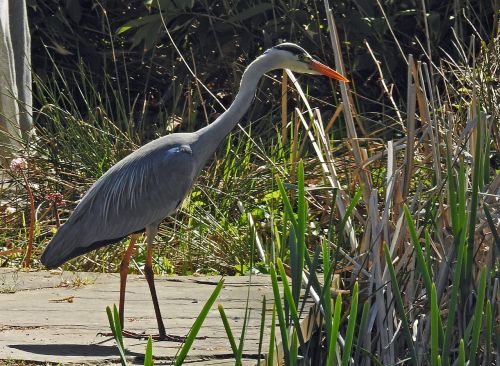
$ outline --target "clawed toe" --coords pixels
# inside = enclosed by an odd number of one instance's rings
[[[183,343],[185,341],[185,337],[175,335],[165,334],[155,334],[150,336],[152,339],[158,341],[167,341],[179,343]],[[144,332],[139,333],[126,330],[122,330],[122,336],[126,338],[137,339],[148,339],[150,335],[149,335]],[[114,337],[113,333],[107,333],[101,332],[96,335],[107,337]],[[207,337],[198,337],[195,339],[204,339]]]

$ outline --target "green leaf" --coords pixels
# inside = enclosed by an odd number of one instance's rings
[[[288,338],[288,332],[285,319],[284,308],[281,301],[281,294],[280,296],[278,281],[274,265],[275,264],[271,263],[270,268],[270,272],[273,290],[275,307],[277,312],[282,340],[285,361],[285,365],[290,365],[290,357],[288,345],[289,345]]]
[[[328,351],[327,366],[333,366],[334,364],[338,334],[340,324],[342,303],[341,294],[339,293],[336,300],[334,311],[334,315],[332,321],[330,341],[329,340]],[[329,321],[328,319],[324,321]]]
[[[465,350],[464,343],[463,339],[460,340],[459,349],[458,362],[458,366],[464,366],[466,365],[465,358]]]
[[[153,362],[152,345],[152,338],[153,337],[149,336],[146,348],[144,363],[144,366],[154,366]]]
[[[355,207],[362,197],[363,193],[363,187],[359,187],[356,192],[349,205],[346,209],[346,211],[339,226],[339,233],[343,233],[346,224],[348,219],[350,218]],[[343,238],[342,234],[340,237]]]
[[[270,333],[269,346],[266,365],[274,365],[274,358],[275,342],[276,322],[276,304],[273,304],[273,309],[271,323],[271,329]]]
[[[454,244],[458,251],[457,261],[453,271],[453,277],[451,289],[451,294],[448,303],[448,315],[449,313],[443,344],[443,365],[449,365],[450,347],[452,338],[455,330],[454,326],[456,317],[456,312],[458,300],[458,295],[460,287],[461,277],[463,266],[463,261],[465,254],[465,236],[463,232],[459,232],[455,239]]]
[[[222,304],[218,304],[218,310],[220,314],[228,340],[229,340],[235,358],[237,358],[238,352],[238,348],[236,345],[235,339],[234,337],[230,326],[226,315]]]
[[[266,308],[266,298],[264,294],[262,301],[261,319],[260,326],[259,339],[258,350],[257,355],[261,355],[262,351],[264,332],[265,328]],[[260,365],[261,358],[259,357],[257,364],[257,366],[261,366]]]
[[[113,309],[114,315],[114,319],[116,334],[115,336],[119,342],[120,346],[124,349],[123,335],[122,333],[121,324],[119,317],[119,314],[116,306],[114,303]]]
[[[409,209],[405,203],[403,207],[405,217],[409,228],[410,234],[411,239],[415,250],[417,261],[418,267],[423,277],[424,283],[428,294],[431,293],[431,289],[432,283],[430,274],[428,270],[428,266],[425,259],[420,243],[418,238],[416,229]]]
[[[106,307],[106,311],[110,327],[116,343],[119,352],[121,365],[123,366],[127,366],[127,363],[123,343],[121,327],[120,323],[117,309],[114,303],[113,312],[109,306]]]
[[[432,283],[431,294],[431,360],[432,364],[438,364],[439,346],[439,334],[438,330],[439,324],[439,307],[437,297],[436,288],[434,283]]]
[[[482,326],[482,319],[484,304],[486,286],[487,278],[487,268],[485,265],[481,270],[480,274],[479,283],[474,315],[473,319],[471,320],[473,323],[471,345],[470,344],[469,358],[470,366],[475,366],[476,362],[477,355],[477,351],[479,343],[480,334]]]
[[[342,354],[342,360],[341,362],[342,366],[348,366],[350,361],[351,355],[351,351],[353,343],[355,327],[356,323],[357,316],[358,300],[358,285],[357,281],[354,285],[351,302],[351,309],[349,314],[349,318],[347,326],[347,331],[346,335],[344,348]]]
[[[493,328],[492,309],[490,300],[488,299],[486,304],[485,321],[486,330],[486,334],[485,355],[484,353],[485,360],[484,365],[490,365],[492,364],[491,360],[493,359],[492,344]]]
[[[445,139],[446,143],[446,157],[447,179],[448,203],[450,210],[451,221],[453,227],[453,231],[456,235],[460,228],[458,224],[457,204],[456,189],[456,185],[453,170],[452,156],[453,152],[453,147],[451,144],[451,131],[448,131],[449,135],[446,136],[450,137]]]
[[[292,331],[291,341],[290,350],[290,365],[297,365],[298,363],[298,348],[297,335],[296,328],[293,328]]]
[[[292,286],[293,298],[296,304],[298,304],[300,295],[302,280],[302,276],[304,265],[304,257],[306,249],[305,238],[307,227],[307,211],[305,193],[305,189],[304,166],[302,158],[298,163],[297,181],[298,187],[297,202],[298,210],[297,214],[298,218],[297,222],[298,224],[298,232],[296,232],[297,244],[297,257],[296,261],[297,265],[296,267],[292,266],[292,280],[293,278]]]
[[[119,27],[116,32],[117,35],[121,34],[129,30],[134,28],[138,28],[142,26],[151,24],[153,23],[158,25],[158,27],[161,23],[161,16],[158,12],[154,14],[148,15],[137,18],[130,21]]]
[[[294,323],[295,329],[297,331],[299,339],[301,346],[305,345],[303,337],[301,330],[301,326],[300,321],[297,310],[296,304],[293,298],[284,268],[282,261],[278,257],[277,264],[280,274],[283,286],[284,294],[290,309],[291,316]]]
[[[277,183],[279,190],[281,194],[281,198],[283,202],[286,214],[288,215],[288,218],[291,222],[294,228],[294,232],[298,232],[298,223],[296,219],[289,199],[287,195],[286,191],[282,182],[278,177],[277,179]]]

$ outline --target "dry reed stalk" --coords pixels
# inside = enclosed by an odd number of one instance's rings
[[[300,111],[296,108],[296,115],[302,123],[307,134],[318,157],[325,177],[330,184],[331,189],[338,189],[339,193],[336,196],[336,204],[341,216],[344,216],[346,212],[346,205],[342,197],[345,194],[341,188],[339,183],[333,161],[333,157],[330,149],[328,140],[322,128],[322,123],[318,123],[321,118],[320,113],[316,113],[316,118],[314,118],[314,113],[300,85],[292,72],[288,70],[286,71],[291,82],[295,87],[299,95],[303,101],[308,111],[309,116],[317,130],[321,138],[319,139],[326,153],[324,155],[311,130],[310,126],[306,121]],[[354,251],[358,246],[357,239],[353,228],[351,219],[349,218],[346,223],[345,228],[346,235],[348,236],[351,247]]]
[[[384,209],[382,217],[383,230],[384,234],[384,240],[389,244],[390,235],[389,220],[390,215],[392,208],[392,200],[394,191],[396,174],[396,159],[394,145],[392,139],[388,143],[387,153],[386,178],[386,192],[384,205]]]
[[[325,134],[328,134],[333,127],[334,124],[338,118],[343,109],[343,103],[341,102],[337,107],[334,113],[327,124],[327,125],[324,130],[325,130]]]
[[[415,91],[418,105],[418,111],[421,113],[419,114],[421,121],[422,125],[429,125],[429,120],[427,115],[423,113],[426,107],[425,106],[426,102],[424,98],[422,93],[416,93],[421,89],[420,80],[417,67],[413,59],[413,55],[409,55],[408,65],[409,69],[408,72],[411,73],[411,77],[408,75],[408,88],[414,82]],[[413,112],[416,113],[416,108]]]
[[[282,145],[284,146],[288,140],[287,127],[288,122],[287,103],[288,78],[286,71],[283,71],[282,81],[281,86],[281,135]]]
[[[409,54],[408,63],[409,63],[407,77],[407,118],[406,125],[407,135],[405,155],[405,159],[402,189],[402,197],[404,202],[408,195],[410,182],[412,177],[414,152],[414,143],[416,134],[415,127],[416,97],[417,99],[417,84],[413,82],[412,73],[414,66],[413,56]],[[401,212],[401,207],[398,207],[398,211]]]
[[[291,151],[290,172],[289,176],[291,181],[295,181],[298,158],[301,154],[298,148],[298,142],[300,126],[300,121],[294,112],[294,118],[292,142]]]
[[[433,136],[431,136],[431,142],[434,148],[433,155],[434,158],[437,163],[435,166],[437,174],[437,186],[441,186],[442,182],[441,171],[439,163],[441,160],[441,155],[439,147],[440,145],[440,132],[439,119],[437,115],[433,114],[434,115],[430,118],[431,122],[430,131],[433,132]],[[437,111],[438,109],[436,106],[436,100],[434,97],[434,92],[432,80],[429,73],[429,70],[426,64],[424,63],[420,70],[422,84],[427,86],[428,93],[426,94],[429,96],[431,108],[432,111]],[[430,115],[430,111],[426,112],[431,116]],[[440,103],[439,97],[437,100]],[[425,84],[423,83],[425,78]]]
[[[361,168],[363,166],[363,162],[354,122],[353,111],[353,106],[347,84],[345,83],[340,83],[340,87],[344,109],[344,113],[348,135],[352,148],[353,154],[357,168],[360,169],[360,177],[363,187],[363,195],[365,203],[367,203],[369,199],[372,186],[370,175],[366,171]],[[324,0],[324,4],[330,31],[330,36],[333,49],[334,50],[335,66],[340,73],[345,74],[345,69],[341,54],[341,52],[336,25],[332,12],[328,4],[328,0]],[[358,127],[363,131],[365,130],[362,125],[358,123]]]
[[[398,118],[397,119],[399,124],[402,128],[404,130],[403,118],[392,95],[392,94],[388,87],[384,77],[383,72],[380,66],[381,62],[377,60],[367,40],[364,41],[364,42],[368,50],[370,55],[374,61],[376,67],[379,74],[379,80],[383,90],[389,99],[395,111]]]
[[[388,156],[388,151],[386,148],[385,150],[377,152],[364,161],[363,167],[361,168],[365,169],[371,164],[384,158]],[[398,151],[404,149],[406,149],[406,143],[404,143],[408,137],[404,137],[398,140],[394,141],[393,142],[393,149],[394,151]]]
[[[368,205],[368,209],[370,232],[370,246],[371,272],[373,279],[373,284],[374,288],[379,289],[375,293],[375,304],[377,311],[376,323],[379,330],[387,330],[379,332],[380,335],[378,345],[383,364],[393,364],[392,360],[394,354],[394,350],[390,351],[390,338],[389,334],[393,334],[392,323],[388,321],[389,317],[387,315],[390,304],[384,296],[384,283],[382,279],[382,270],[381,255],[382,241],[380,235],[380,221],[378,215],[379,211],[378,202],[378,193],[376,189],[372,189]],[[387,287],[386,296],[389,295],[389,287]]]
[[[313,120],[319,134],[325,154],[326,158],[327,166],[330,167],[330,174],[332,174],[333,179],[338,183],[337,175],[333,160],[333,156],[325,130],[323,128],[323,124],[321,119],[321,115],[318,109],[316,109],[316,118]],[[351,217],[346,220],[345,230],[348,236],[351,244],[351,248],[353,251],[360,247],[356,237],[352,223]],[[341,203],[344,203],[341,196],[337,195],[338,199],[337,206],[340,212]],[[346,195],[343,190],[339,190],[339,194],[344,196],[344,200]]]

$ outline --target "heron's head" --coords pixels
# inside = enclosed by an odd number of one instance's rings
[[[289,69],[294,72],[306,74],[319,75],[324,75],[337,80],[348,82],[348,79],[341,74],[327,66],[316,60],[306,51],[301,47],[293,43],[283,43],[268,49],[265,53],[266,56],[275,58],[280,60],[280,67]]]

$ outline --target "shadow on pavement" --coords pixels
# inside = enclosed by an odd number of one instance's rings
[[[119,357],[118,349],[114,346],[110,346],[93,344],[89,345],[73,344],[13,344],[8,347],[13,348],[23,351],[36,354],[48,355],[69,356],[113,356]],[[126,351],[126,356],[139,357],[143,359],[144,355],[139,353]]]

